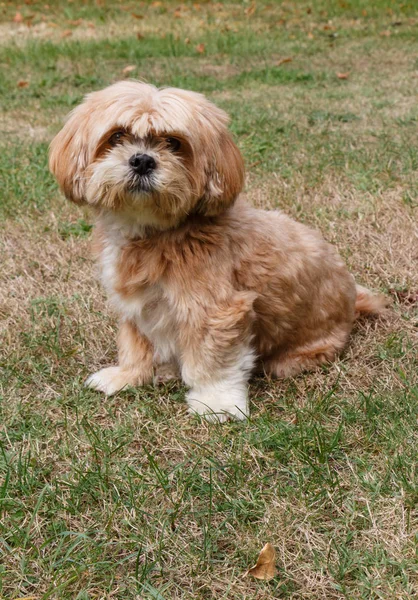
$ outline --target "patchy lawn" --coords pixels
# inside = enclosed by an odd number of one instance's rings
[[[416,2],[388,0],[214,2],[50,1],[0,4],[0,67],[1,105],[0,174],[1,252],[0,293],[2,377],[0,387],[0,597],[50,599],[225,599],[232,600],[311,599],[410,599],[418,596],[417,528],[418,390],[417,361],[418,294],[418,144],[418,9]],[[342,359],[319,372],[279,382],[257,378],[251,385],[251,420],[213,426],[187,415],[182,386],[130,389],[110,399],[82,387],[87,374],[115,360],[115,323],[95,276],[89,249],[89,215],[64,201],[47,169],[47,145],[69,111],[88,92],[125,77],[143,78],[158,85],[173,85],[202,91],[231,114],[231,126],[248,166],[246,193],[249,201],[260,207],[281,208],[298,219],[321,229],[325,237],[337,245],[358,281],[393,297],[393,309],[385,319],[360,322]],[[278,576],[267,583],[241,576],[268,540],[276,547]]]

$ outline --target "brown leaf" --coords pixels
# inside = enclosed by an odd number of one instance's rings
[[[336,73],[337,78],[343,80],[347,80],[349,77],[350,73],[348,72],[340,72]]]
[[[140,32],[138,32],[137,31],[136,36],[138,40],[144,39],[145,36]]]
[[[408,304],[417,304],[418,302],[418,291],[412,291],[408,290],[406,291],[402,291],[394,289],[390,289],[389,291],[391,295],[395,296],[396,299],[400,302],[402,302]]]
[[[198,53],[203,54],[205,51],[205,44],[201,43],[197,45],[196,48],[195,48]]]
[[[184,43],[186,44],[190,44],[190,38],[185,38]]]
[[[61,38],[64,38],[72,36],[72,31],[70,30],[66,30],[61,34]]]
[[[267,543],[262,549],[259,555],[256,565],[249,569],[243,576],[245,577],[249,575],[255,578],[267,581],[273,578],[277,575],[277,571],[275,565],[275,550],[271,543]]]
[[[245,9],[245,13],[248,17],[253,15],[255,13],[256,9],[256,4],[254,1],[249,7]]]
[[[145,17],[141,14],[133,13],[131,13],[131,16],[134,18],[139,20],[144,18]]]
[[[95,23],[91,22],[88,22],[87,25],[87,27],[91,29],[95,29]]]
[[[158,1],[153,1],[151,4],[152,7],[160,7],[162,6],[162,2],[157,0]]]
[[[314,39],[314,36],[312,32],[308,32],[307,36],[309,40],[310,38],[311,40]]]
[[[129,65],[124,68],[123,67],[122,73],[124,74],[128,74],[135,70],[136,68],[136,66],[134,65]]]
[[[183,16],[181,12],[181,9],[179,8],[175,10],[173,14],[174,18],[178,18],[177,19],[184,17]]]
[[[381,37],[390,37],[391,35],[391,31],[387,30],[383,30],[385,31],[381,31],[380,34]]]
[[[69,20],[67,21],[69,25],[76,26],[77,26],[81,25],[83,21],[82,20],[80,17],[79,19],[75,20]]]
[[[19,80],[17,84],[17,87],[20,88],[25,88],[29,86],[29,82],[25,80]]]
[[[283,58],[278,60],[276,64],[278,66],[279,66],[286,63],[292,62],[292,57],[285,57]]]
[[[13,19],[13,22],[18,23],[22,23],[24,19],[21,13],[17,11]]]

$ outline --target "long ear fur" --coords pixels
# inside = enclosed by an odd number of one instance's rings
[[[235,200],[241,191],[244,183],[244,177],[245,173],[243,160],[239,150],[233,141],[229,132],[225,130],[220,134],[213,151],[213,158],[210,162],[208,167],[206,184],[204,194],[199,203],[198,212],[209,216],[214,216],[226,210]]]
[[[84,171],[88,163],[87,150],[87,145],[84,140],[87,122],[87,115],[83,113],[83,107],[81,106],[73,111],[63,128],[55,137],[50,145],[49,158],[49,166],[50,170],[56,178],[66,198],[78,204],[83,204],[86,202],[84,196]]]

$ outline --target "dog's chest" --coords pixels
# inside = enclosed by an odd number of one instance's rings
[[[113,306],[122,318],[134,321],[141,332],[153,343],[157,357],[162,362],[168,361],[176,352],[176,329],[175,316],[168,300],[167,291],[161,283],[152,284],[139,287],[134,294],[127,296],[121,294],[118,290],[120,258],[123,246],[123,240],[116,238],[108,240],[103,249],[101,256],[101,279]]]

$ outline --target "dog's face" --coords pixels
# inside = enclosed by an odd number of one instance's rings
[[[142,224],[163,228],[175,226],[192,213],[215,215],[225,210],[235,199],[242,189],[244,174],[242,158],[227,129],[228,116],[200,94],[173,88],[161,89],[142,83],[129,81],[117,83],[101,91],[88,95],[84,102],[73,111],[64,127],[52,141],[50,153],[50,166],[67,198],[77,203],[86,203],[109,211],[125,211]]]

